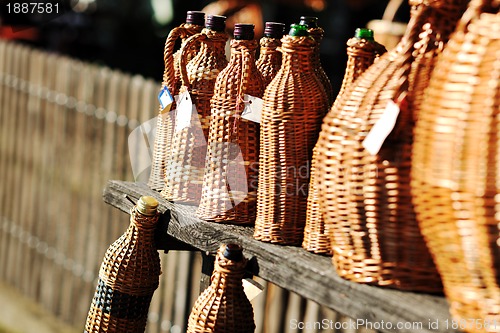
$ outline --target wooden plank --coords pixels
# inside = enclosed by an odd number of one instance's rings
[[[32,161],[33,167],[32,171],[31,192],[31,196],[28,204],[31,209],[29,208],[30,232],[36,239],[36,247],[30,256],[29,261],[30,267],[27,273],[31,278],[29,294],[34,300],[39,300],[39,296],[41,273],[47,250],[47,244],[41,239],[38,231],[41,227],[42,222],[40,218],[39,209],[44,209],[42,185],[42,170],[43,149],[44,143],[43,120],[44,116],[42,110],[43,101],[35,91],[43,84],[45,67],[44,63],[46,55],[40,51],[35,51],[31,58],[32,64],[30,72],[30,79],[31,87],[30,91],[29,110],[32,119],[34,123],[31,133],[32,141]]]
[[[329,258],[311,253],[297,247],[275,245],[254,240],[252,236],[253,232],[252,227],[246,227],[204,222],[194,217],[195,207],[173,204],[165,200],[156,192],[148,188],[146,184],[117,181],[109,181],[104,191],[104,201],[121,210],[127,212],[133,205],[124,197],[125,193],[135,200],[142,195],[151,195],[159,200],[161,213],[170,209],[172,217],[167,232],[174,237],[203,251],[215,252],[221,243],[236,242],[243,246],[246,257],[254,259],[255,265],[249,268],[251,273],[307,298],[361,321],[379,324],[386,323],[380,332],[453,332],[441,324],[436,330],[429,328],[428,322],[437,320],[441,323],[451,319],[446,301],[444,297],[387,289],[354,283],[340,278],[335,272]]]

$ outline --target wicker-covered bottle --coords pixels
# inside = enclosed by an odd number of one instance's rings
[[[181,49],[180,64],[182,82],[181,93],[188,90],[197,112],[192,112],[191,125],[178,131],[174,129],[172,137],[171,154],[165,169],[165,187],[161,193],[166,199],[180,202],[199,204],[203,179],[206,151],[206,145],[210,123],[210,100],[213,95],[216,77],[228,63],[225,53],[225,47],[228,36],[225,30],[225,16],[207,15],[206,26],[201,33],[190,37]],[[187,55],[192,47],[196,42],[201,44],[199,53],[188,63]]]
[[[373,31],[369,29],[356,29],[355,36],[347,41],[347,51],[348,57],[346,69],[344,77],[339,94],[337,96],[336,101],[340,99],[343,94],[347,89],[366,69],[372,65],[376,58],[387,51],[384,46],[374,41],[373,35]],[[316,253],[331,255],[331,244],[329,238],[328,232],[325,228],[324,221],[322,217],[322,211],[319,204],[319,188],[318,179],[315,175],[316,171],[315,169],[317,156],[316,155],[316,149],[314,149],[311,167],[311,172],[307,208],[307,216],[302,247],[307,250]]]
[[[154,241],[154,235],[159,215],[157,211],[158,201],[152,197],[142,196],[131,210],[130,225],[126,232],[108,248],[100,268],[97,288],[86,321],[84,332],[113,332],[120,333],[125,332],[136,333],[145,331],[148,311],[153,293],[157,289],[161,272],[160,259]]]
[[[326,94],[316,74],[312,56],[315,51],[316,43],[307,31],[307,26],[293,24],[289,34],[282,38],[283,62],[279,72],[266,89],[264,96],[264,106],[262,112],[260,145],[258,201],[257,216],[255,226],[254,238],[264,241],[283,244],[301,245],[306,217],[307,196],[309,180],[309,172],[312,153],[319,131],[321,121],[328,109],[328,102]]]
[[[320,45],[324,35],[324,31],[317,23],[319,18],[311,16],[301,16],[299,24],[306,25],[308,29],[309,34],[314,38],[317,43],[315,49],[315,51],[312,55],[316,74],[320,80],[324,88],[327,95],[329,108],[331,106],[335,98],[332,86],[330,81],[322,66],[321,62],[320,53]]]
[[[444,288],[452,314],[462,330],[470,332],[500,332],[500,172],[499,128],[500,110],[500,2],[492,0],[473,0],[439,59],[430,81],[415,129],[412,166],[412,186],[415,208],[420,226],[443,280]]]
[[[187,38],[201,32],[203,28],[205,13],[197,11],[187,11],[186,22],[171,30],[165,42],[164,55],[164,62],[165,66],[162,85],[163,87],[167,87],[173,97],[177,95],[181,86],[180,63],[180,49],[174,53],[175,44],[180,37],[183,45]],[[171,138],[175,119],[173,119],[173,112],[163,112],[162,106],[160,106],[155,139],[150,177],[148,184],[151,188],[158,191],[162,190],[165,184],[165,166],[170,155]],[[199,45],[194,44],[186,55],[189,61],[199,50]]]
[[[264,36],[260,40],[260,54],[257,63],[257,68],[263,76],[265,88],[275,76],[281,66],[281,60],[282,58],[281,53],[277,49],[281,44],[281,38],[283,37],[286,24],[274,22],[266,22]]]
[[[242,282],[247,262],[243,255],[241,246],[234,244],[229,244],[220,246],[216,258],[214,271],[211,278],[211,284],[199,297],[195,303],[188,320],[188,324],[187,333],[254,333],[255,327],[253,309],[251,304],[244,292]]]
[[[216,222],[231,222],[235,224],[253,224],[255,220],[257,193],[258,171],[259,123],[241,117],[245,109],[245,95],[261,98],[264,92],[264,85],[262,77],[255,64],[255,54],[258,44],[254,39],[254,25],[237,23],[234,28],[234,38],[231,42],[231,56],[229,64],[218,76],[215,84],[214,95],[211,101],[211,121],[201,200],[197,212],[197,217]]]
[[[408,290],[431,292],[442,292],[442,286],[440,278],[420,231],[413,206],[410,185],[412,135],[414,119],[418,119],[418,114],[423,94],[436,60],[465,8],[467,0],[412,0],[412,15],[405,36],[396,48],[382,56],[358,78],[336,103],[325,118],[317,145],[317,175],[320,186],[320,201],[326,226],[331,236],[334,266],[340,276],[353,281]],[[397,119],[394,128],[378,151],[367,149],[375,146],[377,141],[369,142],[365,141],[376,122],[380,126],[390,123],[391,116]],[[384,137],[377,137],[379,144]]]

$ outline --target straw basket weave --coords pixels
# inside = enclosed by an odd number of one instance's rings
[[[174,133],[172,137],[171,154],[166,167],[165,186],[161,194],[167,199],[178,202],[199,203],[202,186],[206,152],[206,143],[208,136],[210,121],[210,100],[214,91],[215,80],[220,71],[225,68],[228,62],[225,53],[225,46],[228,36],[225,32],[219,32],[205,28],[201,33],[190,37],[182,48],[180,59],[181,76],[183,84],[181,92],[186,90],[190,93],[193,103],[196,107],[197,113],[192,114],[191,124],[201,123],[201,129],[197,126],[191,126]],[[194,43],[201,43],[200,52],[187,64],[187,55]]]
[[[255,220],[257,194],[259,143],[259,123],[241,118],[245,103],[243,99],[245,94],[261,98],[264,91],[264,85],[262,77],[255,64],[255,54],[258,44],[256,40],[231,40],[231,58],[229,64],[218,76],[215,84],[214,95],[211,101],[211,121],[201,201],[197,211],[197,217],[216,222],[226,222],[231,221],[235,224],[253,224]]]
[[[226,258],[225,253],[227,256],[226,245],[222,245],[217,253],[214,271],[211,278],[211,284],[199,297],[195,303],[188,320],[188,324],[187,333],[253,333],[255,330],[255,326],[252,306],[245,294],[242,283],[246,265],[246,259],[242,257],[238,258]],[[232,246],[235,244],[229,244],[228,246]]]
[[[442,288],[440,278],[419,229],[411,200],[410,173],[413,117],[417,117],[423,91],[426,86],[435,61],[466,6],[466,0],[413,2],[412,16],[406,33],[400,44],[393,50],[385,54],[351,85],[325,118],[317,147],[318,156],[316,169],[320,186],[320,205],[323,209],[325,224],[331,236],[334,266],[340,276],[353,281],[408,290],[440,292]],[[362,144],[374,124],[381,118],[389,102],[395,100],[401,108],[396,126],[377,154],[371,155]]]
[[[260,148],[258,202],[254,239],[275,243],[297,245],[302,243],[304,227],[306,219],[307,196],[309,181],[309,171],[313,148],[316,142],[322,118],[328,110],[328,102],[326,94],[315,72],[312,55],[315,51],[316,43],[312,37],[295,37],[287,35],[282,40],[283,63],[281,69],[266,89],[264,96],[264,104],[261,123],[261,143]]]
[[[316,162],[317,156],[316,149],[314,149],[311,167],[311,173],[307,209],[306,223],[304,231],[304,240],[301,246],[307,250],[314,253],[331,255],[331,244],[329,238],[328,232],[325,228],[322,212],[319,203],[320,199],[318,178],[316,176]],[[376,58],[386,52],[385,47],[379,43],[362,38],[355,37],[348,40],[347,47],[348,60],[344,77],[340,91],[337,96],[336,101],[340,100],[346,90],[366,69],[372,65]]]
[[[415,141],[413,151],[413,173],[412,186],[417,216],[424,236],[440,271],[451,311],[457,321],[466,325],[460,327],[470,332],[500,332],[500,208],[499,204],[500,182],[499,151],[500,81],[500,1],[480,0],[473,1],[443,53],[432,76],[415,130]]]
[[[326,93],[328,101],[328,106],[331,106],[335,98],[332,86],[330,81],[322,66],[321,62],[320,53],[320,45],[324,35],[324,30],[320,27],[316,27],[312,28],[309,28],[308,31],[313,38],[315,39],[316,43],[315,50],[312,55],[312,59],[316,73]]]
[[[162,190],[165,184],[165,169],[166,161],[170,154],[171,138],[175,119],[172,119],[172,113],[163,113],[160,107],[157,125],[153,154],[150,178],[148,184],[153,189],[158,191]],[[179,65],[180,63],[180,49],[174,53],[174,47],[179,37],[184,45],[187,38],[201,32],[204,26],[185,23],[171,30],[166,40],[164,51],[164,59],[165,67],[162,85],[167,87],[173,96],[177,95],[181,86],[181,78]],[[187,59],[190,60],[199,50],[199,44],[193,44],[186,54]],[[175,109],[175,100],[172,106]]]
[[[262,75],[264,82],[265,88],[269,84],[276,75],[279,70],[281,66],[281,53],[277,49],[281,44],[281,39],[265,37],[260,38],[260,55],[257,61],[257,67]]]
[[[159,284],[159,275],[161,274],[160,259],[154,241],[154,232],[159,215],[145,216],[133,208],[131,212],[131,223],[126,232],[108,248],[100,268],[98,285],[89,311],[84,331],[89,333],[98,332],[108,332],[119,333],[126,332],[137,333],[145,331],[148,311],[153,294]]]

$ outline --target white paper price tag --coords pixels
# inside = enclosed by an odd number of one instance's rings
[[[388,103],[384,112],[380,118],[375,124],[365,138],[362,144],[365,149],[372,155],[377,155],[384,142],[388,136],[394,128],[397,119],[400,112],[399,106],[394,102],[391,99]]]
[[[165,113],[170,111],[171,106],[174,99],[166,86],[164,86],[160,92],[158,96],[158,98],[160,105],[161,109],[161,113]]]
[[[190,126],[191,122],[191,119],[193,112],[196,112],[196,108],[192,101],[190,94],[187,91],[181,94],[179,98],[176,112],[175,131],[178,132]]]
[[[252,279],[247,278],[242,280],[243,288],[244,288],[244,292],[248,299],[251,301],[263,291],[264,287],[254,280]]]
[[[244,97],[244,102],[245,106],[241,116],[242,118],[258,123],[262,122],[261,121],[261,116],[263,105],[263,99],[249,95],[245,94]]]

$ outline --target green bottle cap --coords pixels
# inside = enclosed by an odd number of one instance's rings
[[[305,25],[297,24],[292,24],[290,27],[289,35],[292,36],[296,37],[309,36],[309,34],[307,30],[309,28]]]
[[[373,30],[364,28],[357,28],[355,31],[355,38],[361,39],[365,39],[370,41],[374,41],[374,34]]]

